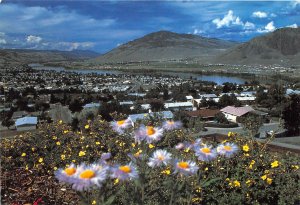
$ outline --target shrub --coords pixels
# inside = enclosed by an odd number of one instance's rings
[[[300,199],[298,194],[300,189],[299,163],[296,156],[289,153],[283,155],[267,150],[265,144],[260,144],[254,140],[230,133],[226,140],[219,142],[211,140],[200,140],[195,134],[185,133],[180,129],[168,130],[166,123],[158,119],[148,119],[132,127],[127,121],[120,121],[121,128],[115,126],[117,122],[108,123],[99,116],[93,121],[80,122],[80,132],[73,132],[70,127],[61,122],[41,126],[38,132],[17,137],[13,139],[1,139],[2,156],[1,176],[6,178],[6,186],[2,186],[2,201],[8,203],[31,203],[40,198],[50,204],[58,203],[79,204],[78,200],[86,204],[293,204]],[[154,166],[150,159],[159,149],[171,154],[171,159],[161,166]],[[91,181],[84,181],[79,177],[85,171],[85,179],[97,177],[91,173],[103,170],[107,173],[107,177],[99,177],[98,186]],[[60,178],[61,174],[65,174],[70,166],[76,168],[74,178]],[[114,119],[119,120],[127,119],[124,116],[113,115]],[[27,175],[33,182],[23,183]],[[59,184],[54,178],[54,172],[61,182],[66,182]],[[148,133],[152,138],[145,138],[141,133]],[[19,193],[12,191],[21,184]],[[226,150],[236,151],[230,154]],[[44,185],[38,182],[44,179]],[[109,160],[106,152],[111,154]],[[131,172],[131,176],[125,175]],[[161,127],[164,126],[163,134]]]

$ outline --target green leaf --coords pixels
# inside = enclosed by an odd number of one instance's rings
[[[221,180],[223,178],[219,177],[217,178],[215,178],[207,181],[202,184],[201,187],[205,187],[209,186],[217,181]]]
[[[105,203],[104,201],[104,205],[109,205],[113,203],[115,199],[115,195],[113,195],[109,197]]]

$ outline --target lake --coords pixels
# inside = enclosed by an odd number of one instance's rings
[[[191,78],[196,79],[202,81],[211,81],[216,83],[219,85],[221,85],[226,82],[234,83],[239,84],[244,84],[247,79],[243,79],[243,78],[225,75],[218,74],[208,75],[201,75],[193,73],[171,72],[163,71],[158,74],[176,76],[183,78],[188,78],[193,77]],[[65,69],[64,67],[60,67],[44,66],[40,64],[30,64],[28,65],[34,69],[41,70],[50,70],[60,72],[62,71],[67,72],[74,72],[84,74],[94,73],[102,75],[111,74],[116,74],[114,75],[123,74],[130,74],[130,71],[108,70],[83,69]],[[139,74],[144,75],[144,73],[137,72],[133,74]]]

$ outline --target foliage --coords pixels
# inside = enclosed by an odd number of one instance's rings
[[[143,124],[159,128],[163,122],[158,118],[151,118],[126,129],[124,133],[120,134],[111,129],[111,124],[98,116],[92,121],[87,121],[79,123],[80,131],[72,131],[71,127],[61,122],[42,125],[36,133],[30,133],[11,139],[1,139],[1,148],[2,152],[1,159],[1,176],[15,176],[7,177],[6,186],[2,187],[2,199],[4,203],[31,203],[40,198],[50,204],[78,204],[78,196],[83,204],[238,204],[294,204],[299,199],[300,179],[298,157],[288,153],[284,155],[278,154],[266,149],[266,145],[233,133],[229,133],[225,140],[217,141],[210,139],[203,139],[200,145],[209,144],[215,148],[220,144],[233,143],[239,147],[235,155],[229,158],[219,155],[214,160],[204,161],[197,159],[193,147],[198,136],[192,133],[186,133],[179,129],[164,132],[161,140],[149,144],[145,142],[135,143],[132,133]],[[53,174],[59,168],[69,167],[71,163],[79,165],[83,163],[89,164],[99,161],[101,154],[111,152],[111,158],[106,162],[110,167],[117,163],[122,164],[134,163],[138,170],[138,178],[124,181],[109,178],[102,183],[103,187],[75,193],[68,184],[57,184]],[[149,158],[157,149],[164,149],[172,154],[172,158],[195,161],[199,169],[196,173],[189,175],[174,173],[174,164],[169,164],[165,166],[152,168],[147,165]],[[32,184],[20,182],[24,174],[16,174],[21,170],[34,179],[48,179],[46,184],[38,184],[42,187],[38,189],[32,187],[36,180]],[[13,185],[14,180],[27,189],[21,189],[16,199]],[[126,118],[115,113],[110,115],[116,120],[121,120]],[[34,194],[29,196],[20,194],[25,193],[30,189]],[[181,141],[184,145],[181,150],[177,146]],[[65,190],[63,195],[61,189]]]
[[[239,120],[241,121],[243,128],[249,131],[250,132],[250,136],[253,137],[258,133],[259,129],[263,124],[263,121],[261,117],[256,115],[249,115],[240,119]]]
[[[300,133],[300,96],[298,95],[291,95],[290,98],[291,98],[289,103],[284,109],[282,118],[284,119],[284,125],[286,129],[288,129],[289,134],[292,135],[299,135]]]

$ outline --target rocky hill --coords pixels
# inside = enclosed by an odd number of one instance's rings
[[[228,41],[212,38],[207,38],[196,35],[188,34],[180,34],[172,32],[166,31],[161,31],[157,32],[151,33],[141,38],[134,40],[122,45],[99,57],[93,60],[94,62],[101,63],[133,62],[142,61],[163,61],[183,59],[190,58],[203,58],[207,59],[220,53],[233,46],[238,44],[235,42]]]

